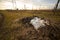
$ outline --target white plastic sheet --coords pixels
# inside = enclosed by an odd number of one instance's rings
[[[42,18],[35,17],[29,22],[32,24],[36,30],[39,28],[47,26],[45,24],[46,22],[48,25],[47,21],[40,19]]]

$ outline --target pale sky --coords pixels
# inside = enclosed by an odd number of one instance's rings
[[[39,9],[37,10],[42,9],[53,9],[55,5],[57,2],[57,0],[0,0],[0,10],[11,9],[18,9],[16,8],[21,9],[30,9],[28,10],[35,9]],[[60,4],[59,2],[58,8],[60,8]],[[12,1],[13,1],[13,2],[12,3]]]

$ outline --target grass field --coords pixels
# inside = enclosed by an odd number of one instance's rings
[[[32,10],[19,10],[21,11],[17,10],[0,10],[0,14],[1,12],[3,14],[5,19],[4,18],[3,26],[1,26],[5,28],[0,29],[3,31],[1,32],[0,33],[0,39],[3,40],[11,40],[11,36],[13,33],[13,31],[11,35],[10,33],[12,32],[10,32],[12,23],[14,22],[14,20],[26,17],[35,16],[43,17],[51,20],[51,22],[56,24],[59,25],[60,28],[60,12],[56,12],[54,16],[52,11],[43,11],[37,10],[39,11],[35,10],[36,11]],[[6,35],[5,36],[5,34],[6,34]]]

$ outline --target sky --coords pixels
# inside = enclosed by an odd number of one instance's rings
[[[38,9],[36,10],[43,9],[53,9],[55,5],[57,2],[57,0],[0,0],[0,10],[11,9],[17,9],[18,7],[19,11],[21,9],[30,9],[28,10],[34,9]],[[60,8],[60,4],[59,2],[58,8]]]

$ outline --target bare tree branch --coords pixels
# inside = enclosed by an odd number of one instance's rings
[[[60,0],[58,0],[53,10],[54,15],[53,13],[54,16],[55,14],[55,13],[58,7],[59,1],[60,3]]]

